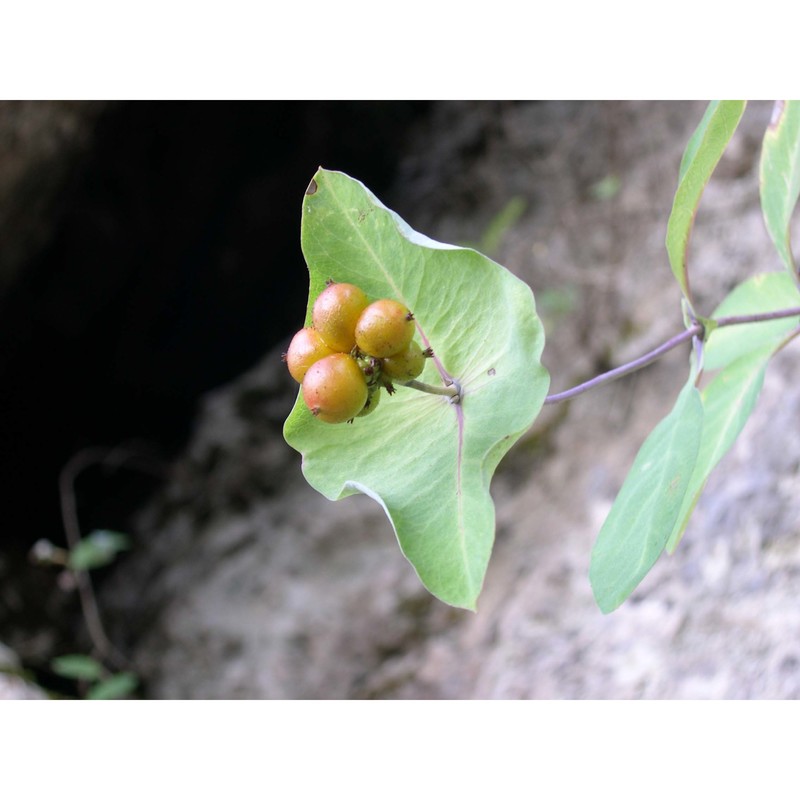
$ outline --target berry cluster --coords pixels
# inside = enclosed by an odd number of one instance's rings
[[[373,412],[380,398],[380,388],[384,386],[390,395],[394,392],[392,381],[403,382],[413,380],[422,372],[425,358],[432,355],[430,349],[423,351],[413,338],[415,328],[412,315],[406,307],[395,300],[383,299],[371,302],[360,288],[352,284],[329,282],[317,298],[312,309],[312,325],[302,329],[295,334],[284,357],[291,375],[302,387],[302,394],[307,407],[317,419],[330,423],[348,422]]]

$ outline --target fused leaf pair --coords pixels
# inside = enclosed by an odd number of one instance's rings
[[[288,443],[303,454],[303,473],[311,485],[332,501],[360,492],[379,502],[395,531],[400,547],[429,591],[451,605],[473,609],[481,588],[494,539],[494,507],[488,488],[497,463],[537,416],[550,383],[540,360],[544,337],[530,288],[499,265],[474,250],[438,243],[412,230],[401,218],[383,206],[362,184],[340,173],[318,170],[303,203],[302,246],[311,276],[305,326],[312,326],[315,300],[325,291],[328,278],[358,286],[367,297],[390,298],[412,310],[421,351],[432,349],[432,357],[422,359],[420,380],[443,389],[456,381],[462,392],[459,404],[446,395],[428,394],[404,387],[399,378],[395,397],[355,425],[320,425],[299,394],[283,432]],[[394,355],[382,358],[382,369],[392,371]]]

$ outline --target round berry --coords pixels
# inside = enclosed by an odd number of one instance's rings
[[[339,352],[349,352],[355,345],[355,327],[360,315],[369,303],[368,298],[359,287],[348,283],[331,283],[317,297],[312,310],[313,325],[327,345],[333,350]]]
[[[329,423],[339,423],[348,421],[357,415],[365,406],[368,396],[367,384],[363,374],[354,359],[347,353],[334,353],[317,361],[308,369],[302,382],[302,394],[307,407],[316,418]]]
[[[311,328],[303,328],[294,335],[286,354],[286,362],[290,373],[297,382],[301,384],[308,369],[317,361],[333,353],[332,349],[328,347],[315,329]]]
[[[405,306],[391,299],[383,299],[374,302],[366,307],[359,317],[355,329],[355,340],[359,350],[377,358],[387,358],[405,350],[413,337],[415,329],[413,317]]]
[[[378,389],[369,394],[368,398],[364,407],[361,412],[356,416],[360,417],[365,417],[372,413],[376,408],[379,402],[381,395],[381,391]]]
[[[382,360],[382,374],[391,379],[402,381],[415,379],[422,373],[425,363],[425,356],[417,342],[412,340],[406,349],[395,355],[387,357]]]

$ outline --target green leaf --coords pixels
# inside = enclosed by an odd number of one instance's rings
[[[716,328],[709,333],[704,349],[704,367],[707,371],[720,369],[749,353],[757,351],[766,346],[777,343],[793,328],[800,324],[800,317],[790,317],[773,321],[732,325]],[[756,275],[737,286],[720,304],[711,315],[715,319],[730,316],[747,315],[800,307],[800,292],[791,276],[785,272],[771,272]]]
[[[94,659],[88,656],[79,654],[72,654],[58,657],[52,660],[51,666],[54,672],[61,677],[77,680],[95,681],[100,679],[104,673],[104,669],[102,665]]]
[[[94,686],[87,692],[86,700],[111,700],[124,698],[132,694],[138,686],[138,679],[135,674],[128,672],[122,672],[113,675],[109,678]]]
[[[688,143],[681,162],[679,173],[679,181],[667,227],[666,245],[671,266],[685,297],[691,300],[688,275],[687,254],[689,238],[702,193],[733,134],[743,113],[745,101],[713,101],[709,105],[699,125]]]
[[[78,545],[70,551],[67,566],[74,571],[97,569],[112,562],[120,552],[129,549],[130,545],[129,537],[124,534],[112,531],[102,530],[96,530],[80,541]]]
[[[594,545],[589,576],[596,601],[603,613],[610,613],[627,598],[653,566],[662,552],[677,520],[697,459],[703,426],[703,407],[692,376],[681,392],[671,412],[656,427],[641,447]]]
[[[800,194],[800,101],[776,101],[772,118],[764,137],[760,165],[760,188],[762,209],[767,229],[784,264],[791,275],[796,278],[796,268],[792,253],[789,228],[791,217]]]
[[[770,344],[735,361],[719,372],[701,392],[704,416],[702,436],[696,464],[675,526],[666,545],[667,552],[673,553],[682,536],[711,472],[735,441],[752,412],[761,389],[767,365],[775,347]]]
[[[473,609],[481,588],[494,539],[495,513],[488,486],[499,460],[534,421],[546,396],[549,378],[540,361],[544,335],[529,286],[477,251],[440,244],[412,230],[403,220],[383,206],[362,184],[343,174],[320,170],[310,185],[303,207],[302,247],[310,272],[310,297],[305,321],[309,323],[313,302],[328,278],[357,284],[373,299],[387,297],[399,300],[413,311],[422,346],[432,346],[436,357],[429,360],[419,380],[440,386],[451,377],[460,381],[464,396],[459,406],[448,399],[399,386],[395,395],[383,397],[377,411],[350,424],[328,425],[312,417],[299,396],[283,430],[288,443],[303,454],[303,473],[310,484],[332,501],[360,491],[380,503],[394,528],[401,548],[428,590],[448,604]]]

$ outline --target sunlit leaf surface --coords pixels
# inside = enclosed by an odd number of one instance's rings
[[[371,299],[389,297],[404,303],[415,315],[418,342],[435,350],[419,380],[440,386],[455,378],[464,389],[461,404],[400,386],[395,396],[384,396],[375,412],[351,424],[329,425],[314,418],[299,397],[283,429],[288,443],[303,454],[303,473],[310,484],[332,501],[360,491],[381,504],[394,529],[401,548],[428,590],[455,607],[475,608],[494,540],[495,516],[488,485],[500,459],[539,414],[550,380],[539,360],[545,338],[530,288],[507,270],[475,251],[437,243],[418,233],[380,203],[362,184],[343,174],[320,170],[313,180],[303,203],[302,245],[311,278],[306,323],[310,322],[310,309],[327,279],[358,284]]]

